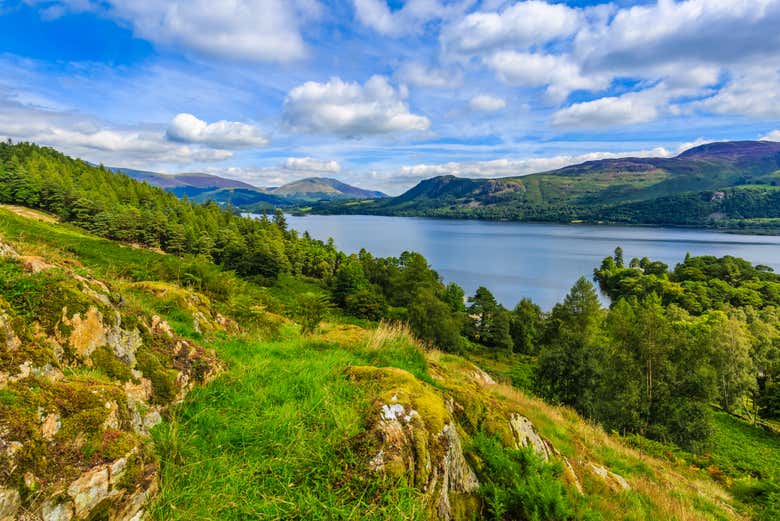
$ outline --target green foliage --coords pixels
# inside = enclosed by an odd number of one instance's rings
[[[541,395],[552,402],[571,405],[587,416],[593,417],[596,398],[595,393],[603,368],[604,355],[600,328],[604,318],[594,286],[584,278],[580,278],[561,304],[557,304],[553,309],[545,331],[544,340],[545,346],[540,353],[537,374],[537,389]]]
[[[569,498],[560,477],[562,470],[559,464],[545,463],[536,455],[530,447],[519,450],[506,448],[497,437],[491,437],[479,432],[473,439],[475,451],[480,459],[481,465],[479,469],[480,486],[479,493],[485,504],[488,518],[498,521],[505,520],[566,520],[577,519],[575,506]]]
[[[462,338],[460,334],[462,327],[462,322],[459,315],[452,313],[450,307],[444,302],[439,299],[429,291],[421,290],[414,301],[408,305],[408,317],[409,325],[418,337],[425,341],[446,351],[453,352],[459,352],[462,347]]]
[[[538,350],[539,345],[542,336],[545,318],[540,307],[527,298],[523,298],[517,305],[512,312],[510,320],[510,333],[515,352],[527,354],[535,354]]]
[[[306,334],[314,332],[325,317],[332,306],[327,296],[321,294],[309,293],[302,293],[297,298],[295,314],[301,325],[302,332]]]
[[[188,254],[214,260],[218,264],[241,275],[263,281],[272,280],[281,273],[289,272],[317,276],[332,271],[337,251],[331,246],[287,231],[283,213],[275,211],[274,222],[241,217],[212,203],[198,205],[178,199],[175,195],[108,170],[69,158],[53,150],[26,143],[14,144],[0,143],[0,202],[18,204],[55,213],[65,222],[70,222],[98,236],[165,250],[179,256]]]
[[[391,480],[380,480],[367,474],[369,453],[365,447],[352,443],[365,433],[365,409],[369,404],[360,387],[353,384],[342,375],[348,365],[361,363],[361,354],[332,346],[321,346],[302,338],[293,337],[277,343],[231,340],[222,342],[215,347],[231,366],[230,374],[219,378],[208,386],[192,391],[171,422],[158,427],[153,434],[162,459],[161,493],[150,511],[152,519],[356,519],[426,519],[420,492]],[[405,367],[402,358],[393,358],[394,347],[387,345],[385,350],[388,362]]]

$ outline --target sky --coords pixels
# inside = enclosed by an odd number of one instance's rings
[[[309,176],[335,177],[355,185],[397,194],[430,176],[450,174],[472,177],[523,175],[593,159],[623,156],[672,156],[696,144],[717,140],[780,139],[780,0],[541,1],[461,0],[0,0],[0,138],[34,141],[95,163],[171,173],[204,171],[269,187]]]

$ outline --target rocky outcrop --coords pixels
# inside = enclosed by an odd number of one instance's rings
[[[476,475],[465,458],[457,423],[453,417],[451,405],[440,395],[405,371],[393,368],[352,367],[349,374],[356,382],[379,381],[385,390],[374,404],[373,412],[369,419],[370,425],[369,432],[374,444],[375,453],[368,463],[369,470],[396,479],[403,479],[423,492],[433,515],[442,520],[459,519],[458,512],[454,504],[475,493],[479,486]]]
[[[161,421],[167,407],[180,400],[195,385],[209,381],[221,368],[212,353],[177,335],[165,320],[128,304],[115,289],[104,282],[51,263],[41,257],[21,257],[14,248],[0,241],[0,261],[20,286],[31,290],[27,299],[16,299],[0,291],[0,404],[0,520],[21,518],[52,520],[101,519],[122,520],[141,519],[146,504],[155,492],[158,465],[149,446],[148,430]],[[219,325],[211,309],[200,312],[199,321]],[[199,299],[198,305],[208,305],[206,299]]]
[[[545,461],[549,461],[551,457],[551,451],[547,443],[538,433],[529,419],[517,413],[512,413],[509,419],[509,423],[514,439],[516,448],[532,447],[535,453]]]
[[[631,490],[630,484],[621,476],[600,465],[590,462],[588,466],[592,473],[598,477],[608,486],[616,492],[627,491]]]

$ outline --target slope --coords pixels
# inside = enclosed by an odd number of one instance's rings
[[[728,494],[708,474],[650,457],[583,421],[572,410],[550,407],[492,379],[464,358],[424,349],[406,329],[380,324],[351,325],[336,311],[312,334],[303,334],[296,322],[300,294],[326,291],[312,280],[285,278],[265,290],[220,271],[198,279],[189,276],[194,266],[176,257],[93,237],[67,225],[31,219],[0,209],[4,272],[2,294],[13,346],[5,346],[12,359],[2,367],[7,379],[0,391],[0,442],[9,461],[0,477],[3,515],[74,512],[81,518],[128,519],[145,508],[157,519],[323,518],[470,519],[489,515],[570,519],[737,519]],[[98,317],[94,329],[120,327],[124,338],[139,336],[134,367],[127,355],[128,342],[112,345],[108,335],[74,335],[75,328],[56,335],[62,317]],[[168,420],[153,429],[151,441],[144,430],[133,431],[132,406],[147,416],[157,403]],[[182,398],[177,389],[199,383],[188,371],[199,371],[206,383],[221,365],[205,355],[212,351],[225,363],[221,375],[188,393],[182,404],[170,410],[167,400]],[[85,386],[111,397],[118,410],[114,418],[102,399],[77,400]],[[128,405],[134,378],[152,391],[141,404]],[[56,390],[56,410],[40,409],[39,388]],[[69,454],[71,464],[38,466],[44,460],[33,451],[46,451],[47,460]],[[72,295],[73,302],[45,298],[51,295]],[[92,354],[71,350],[77,345],[88,346]],[[148,504],[159,484],[159,497]]]
[[[780,182],[780,143],[762,141],[714,143],[693,148],[674,158],[629,158],[594,161],[533,175],[492,179],[468,179],[446,176],[425,180],[400,196],[361,204],[339,203],[317,205],[311,210],[316,213],[365,213],[566,222],[575,221],[703,225],[731,225],[729,219],[777,218],[774,202]]]
[[[387,197],[385,193],[361,189],[347,184],[332,178],[311,177],[292,182],[284,185],[277,188],[269,189],[272,193],[292,198],[298,200],[303,200],[316,201],[324,199],[374,199]]]

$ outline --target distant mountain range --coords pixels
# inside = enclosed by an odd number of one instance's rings
[[[361,189],[331,178],[312,177],[292,182],[279,187],[261,188],[244,182],[205,173],[185,173],[172,175],[124,168],[108,167],[113,171],[124,174],[132,178],[170,191],[180,197],[185,196],[197,202],[215,201],[221,204],[229,204],[248,211],[257,211],[279,207],[290,207],[325,201],[362,200],[384,198],[388,196],[381,192]]]
[[[739,141],[706,144],[690,149],[673,158],[627,158],[592,161],[547,172],[523,176],[486,179],[471,179],[452,176],[439,176],[423,181],[400,196],[371,201],[330,202],[313,205],[313,213],[346,213],[566,222],[572,221],[755,228],[780,227],[780,143],[767,141]]]

